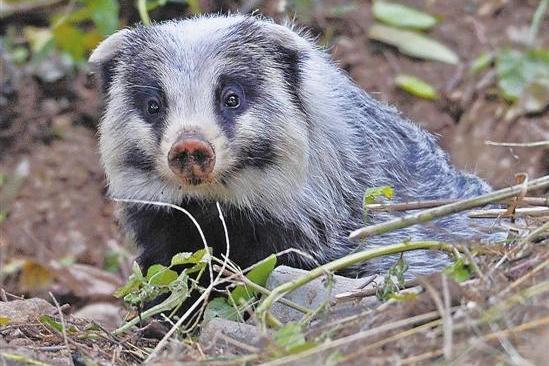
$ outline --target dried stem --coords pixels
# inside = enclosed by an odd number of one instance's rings
[[[354,240],[362,240],[369,236],[382,234],[421,223],[429,222],[438,218],[464,211],[515,196],[521,192],[524,188],[524,184],[519,184],[508,188],[488,193],[484,195],[433,208],[375,225],[362,228],[354,231],[350,234],[349,239]],[[549,186],[549,176],[545,176],[540,178],[532,180],[528,183],[527,188],[529,190],[544,188]]]
[[[486,141],[485,143],[488,145],[496,146],[509,147],[549,147],[549,141],[541,141],[525,143],[518,143],[504,142],[500,142]]]

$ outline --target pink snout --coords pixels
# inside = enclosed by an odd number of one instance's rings
[[[201,135],[196,133],[182,133],[177,140],[172,146],[168,154],[168,164],[173,173],[183,180],[185,183],[198,184],[210,180],[215,164],[215,153],[213,148],[209,142]]]

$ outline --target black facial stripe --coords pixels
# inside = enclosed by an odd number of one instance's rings
[[[101,88],[103,95],[107,95],[109,89],[113,82],[115,68],[118,61],[118,55],[116,55],[107,61],[102,63],[99,67]]]
[[[262,137],[258,137],[251,145],[243,146],[240,150],[234,169],[238,171],[248,167],[251,167],[259,169],[264,169],[269,166],[275,164],[277,159],[277,155],[272,142],[268,137],[264,136]]]
[[[126,150],[123,158],[123,162],[124,166],[131,167],[143,172],[152,172],[155,168],[154,160],[152,156],[147,155],[147,153],[137,146],[134,146]]]
[[[299,93],[301,81],[301,69],[302,55],[297,51],[277,44],[272,55],[275,60],[275,64],[281,69],[286,85],[287,92],[291,95],[292,101],[297,108],[304,113],[306,112]]]

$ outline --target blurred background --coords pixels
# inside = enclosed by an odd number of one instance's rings
[[[255,12],[282,21],[289,18],[309,29],[343,69],[362,87],[379,100],[395,105],[403,114],[439,136],[440,142],[458,167],[477,173],[496,187],[513,184],[515,173],[526,172],[531,178],[547,174],[549,169],[548,145],[511,147],[490,144],[486,141],[528,143],[549,140],[549,25],[546,0],[395,0],[389,3],[360,0],[159,0],[152,1],[82,0],[2,1],[0,8],[0,286],[9,293],[46,297],[51,290],[61,303],[68,302],[77,308],[90,303],[112,301],[112,293],[127,277],[129,264],[133,258],[132,250],[118,230],[113,204],[105,196],[105,179],[97,153],[96,132],[102,101],[86,62],[87,57],[96,44],[117,29],[137,23],[187,17],[200,13]]]

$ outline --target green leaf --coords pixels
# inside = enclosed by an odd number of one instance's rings
[[[204,314],[204,320],[206,321],[215,318],[221,318],[229,320],[238,321],[240,317],[237,311],[225,298],[221,297],[217,297],[208,302]]]
[[[424,99],[433,100],[438,98],[438,94],[435,88],[426,82],[414,76],[401,74],[395,78],[395,84],[402,89],[410,94]]]
[[[55,27],[53,31],[55,40],[55,44],[63,51],[70,55],[73,60],[78,61],[83,61],[85,52],[84,41],[85,36],[84,32],[72,25],[67,23],[63,23]]]
[[[86,0],[85,2],[90,11],[90,16],[96,26],[98,31],[104,36],[107,36],[113,33],[117,30],[119,25],[118,16],[119,8],[118,1],[114,0]]]
[[[146,278],[151,285],[160,286],[167,286],[177,279],[179,275],[175,271],[170,269],[163,265],[159,264],[154,264],[148,268]]]
[[[461,258],[452,264],[445,268],[444,272],[453,279],[457,282],[462,282],[468,280],[471,276],[471,266],[465,263]]]
[[[482,71],[488,67],[490,66],[490,65],[494,60],[494,54],[492,53],[483,53],[480,55],[475,59],[471,62],[470,71],[471,73],[476,74]]]
[[[381,186],[377,187],[367,188],[365,192],[363,200],[363,204],[365,205],[374,203],[378,197],[383,196],[388,199],[392,199],[394,192],[393,188],[389,186]]]
[[[269,276],[273,270],[276,265],[277,259],[275,255],[271,255],[260,262],[246,275],[247,278],[258,285],[264,287],[266,283]],[[239,285],[231,292],[230,297],[230,301],[239,306],[242,302],[246,303],[256,295],[256,291],[244,285]]]
[[[114,273],[119,271],[120,270],[121,260],[121,253],[116,250],[110,249],[105,253],[104,258],[104,262],[103,266],[106,271],[109,272]]]
[[[383,1],[375,1],[372,10],[374,17],[378,20],[389,25],[402,28],[408,28],[422,30],[426,30],[432,28],[437,22],[436,18],[426,13],[410,7],[395,3],[391,3]]]
[[[209,262],[211,258],[209,254],[210,248],[207,251],[205,248],[197,251],[193,253],[189,252],[185,252],[179,253],[174,256],[171,261],[171,266],[179,265],[194,264],[194,265],[186,270],[188,274],[194,273],[199,271],[206,267]]]
[[[204,248],[197,251],[193,253],[189,252],[184,252],[178,253],[174,256],[172,258],[171,262],[171,266],[189,264],[196,264],[202,262],[207,263],[209,260],[209,255],[208,251]]]
[[[392,297],[399,298],[397,293],[400,289],[404,287],[405,281],[405,274],[408,269],[408,265],[404,259],[403,253],[398,260],[388,271],[384,279],[382,286],[378,287],[376,293],[377,298],[381,301],[386,301]]]
[[[113,294],[114,297],[119,298],[123,298],[133,292],[138,290],[144,283],[145,281],[142,274],[141,270],[137,262],[134,262],[132,268],[132,273],[129,278],[126,284],[116,290]]]
[[[284,350],[289,353],[298,353],[307,349],[314,347],[316,345],[312,342],[307,342],[304,335],[300,324],[295,322],[290,322],[285,325],[276,331],[273,336],[273,340],[276,345]]]
[[[39,321],[43,324],[59,332],[63,332],[63,327],[62,323],[56,320],[50,316],[48,315],[42,315],[39,317]]]
[[[527,86],[535,80],[549,78],[549,50],[542,49],[532,50],[525,53],[516,50],[504,49],[497,54],[496,61],[496,70],[499,78],[498,85],[505,99],[509,101],[514,101],[519,98]]]
[[[398,48],[400,52],[406,55],[422,59],[438,61],[451,64],[455,64],[460,60],[454,52],[444,45],[424,35],[419,33],[386,26],[379,24],[375,24],[369,28],[369,38],[391,45]]]

